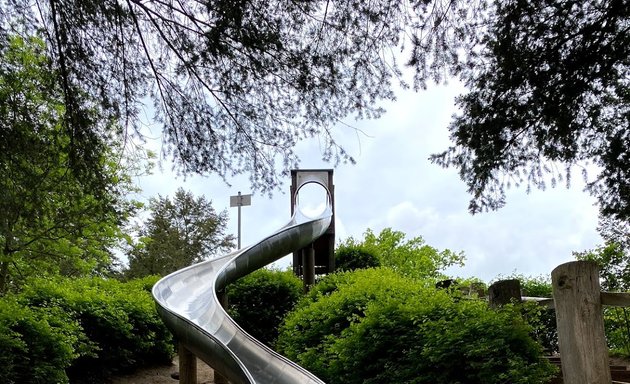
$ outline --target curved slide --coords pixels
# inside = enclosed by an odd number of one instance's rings
[[[304,217],[298,209],[289,223],[274,233],[255,244],[218,258],[199,263],[177,271],[161,279],[152,289],[160,316],[179,341],[189,350],[224,376],[233,384],[324,384],[321,380],[300,366],[271,350],[245,332],[227,314],[220,304],[216,292],[222,290],[231,282],[269,264],[290,253],[305,247],[323,234],[331,224],[332,210],[330,206],[320,217],[313,219]]]

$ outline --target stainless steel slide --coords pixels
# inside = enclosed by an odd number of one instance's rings
[[[176,337],[192,352],[222,374],[233,384],[251,383],[270,384],[314,384],[323,382],[303,368],[271,350],[245,332],[226,313],[219,303],[216,292],[222,290],[230,283],[294,251],[305,247],[324,233],[330,224],[332,208],[330,206],[321,216],[315,219],[306,218],[295,208],[296,214],[288,224],[256,244],[224,256],[197,264],[175,272],[161,279],[153,288],[153,295],[157,303],[158,311],[166,324]]]

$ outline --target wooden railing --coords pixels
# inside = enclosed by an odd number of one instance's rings
[[[612,384],[609,362],[609,355],[605,337],[603,317],[603,305],[630,307],[630,293],[600,292],[599,271],[596,263],[588,261],[574,261],[557,266],[551,273],[552,281],[553,298],[520,297],[520,289],[516,280],[506,280],[493,284],[489,289],[489,299],[491,307],[507,303],[512,299],[535,301],[542,305],[555,309],[563,382],[573,384]]]

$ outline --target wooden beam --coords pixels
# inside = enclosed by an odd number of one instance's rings
[[[179,384],[197,384],[197,359],[195,355],[191,352],[181,343],[179,343]]]
[[[551,309],[555,308],[555,306],[553,298],[532,297],[529,297],[525,296],[521,298],[524,301],[529,301],[534,302],[539,305]]]
[[[612,292],[601,292],[601,300],[603,305],[623,307],[626,307],[630,306],[630,293]]]
[[[307,292],[309,291],[311,286],[315,283],[315,252],[313,246],[312,245],[302,249],[303,264],[303,281],[304,291]]]
[[[626,307],[630,307],[630,293],[624,292],[607,292],[601,291],[601,301],[602,305],[609,306]],[[540,305],[544,306],[552,310],[555,306],[553,298],[532,297],[522,297],[522,301],[531,301],[535,302]]]

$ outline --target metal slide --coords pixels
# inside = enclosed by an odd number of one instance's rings
[[[153,293],[160,316],[179,341],[198,357],[204,361],[228,379],[232,384],[324,384],[321,380],[300,366],[271,350],[245,332],[226,313],[220,304],[216,292],[222,290],[230,283],[294,251],[305,247],[323,234],[331,223],[332,211],[329,200],[329,207],[319,218],[311,219],[302,216],[299,209],[294,209],[296,213],[288,224],[256,244],[221,257],[190,266],[175,272],[158,281],[153,288]]]

